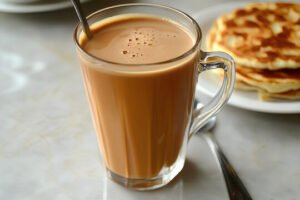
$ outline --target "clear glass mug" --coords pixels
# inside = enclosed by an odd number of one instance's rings
[[[108,176],[115,181],[127,187],[139,190],[148,190],[162,187],[172,180],[182,169],[185,161],[187,144],[190,137],[195,133],[214,115],[223,107],[232,93],[235,76],[235,68],[233,59],[227,54],[222,52],[205,52],[200,49],[202,36],[200,27],[195,20],[185,13],[173,8],[160,5],[137,3],[118,5],[100,10],[87,17],[90,28],[99,21],[115,16],[127,14],[136,14],[153,15],[176,22],[190,31],[195,42],[187,52],[180,56],[160,63],[138,64],[131,65],[108,61],[94,56],[85,51],[80,45],[80,37],[84,36],[83,28],[81,24],[76,27],[74,37],[91,112],[100,150],[106,167]],[[223,83],[218,93],[201,111],[193,109],[195,91],[198,75],[207,70],[224,69],[224,76]],[[168,82],[176,76],[176,84]]]

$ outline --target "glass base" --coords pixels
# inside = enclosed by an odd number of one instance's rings
[[[170,182],[182,169],[184,165],[184,161],[177,163],[175,167],[170,167],[169,170],[164,170],[163,174],[156,177],[150,178],[144,178],[138,179],[134,178],[134,179],[123,177],[115,173],[108,169],[107,170],[107,174],[109,178],[123,186],[133,189],[143,191],[148,190],[152,190],[160,188],[164,186]]]

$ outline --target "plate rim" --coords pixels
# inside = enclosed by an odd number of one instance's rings
[[[26,3],[22,4],[20,3],[16,3],[0,2],[0,12],[7,13],[24,13],[22,14],[29,13],[35,13],[46,12],[64,9],[67,8],[72,7],[72,3],[68,0],[62,0],[60,1],[43,3],[39,2],[27,4]],[[90,0],[81,0],[82,3],[89,1]]]
[[[259,103],[259,106],[251,104],[245,104],[240,101],[240,97],[235,93],[249,93],[246,91],[234,91],[229,99],[228,104],[232,106],[248,110],[267,113],[280,114],[295,114],[300,113],[300,101],[282,102],[266,102],[260,101],[257,96],[257,99],[250,99],[245,96],[241,96],[247,99],[254,102],[252,103]],[[239,2],[235,1],[236,2],[229,2],[220,4],[203,9],[191,14],[191,15],[196,21],[199,25],[199,18],[202,16],[209,16],[213,14],[214,17],[217,13],[224,14],[227,9],[235,9],[239,7],[242,7],[248,4],[254,2],[248,1]],[[197,92],[201,92],[211,97],[215,94],[212,93],[200,88],[197,83]],[[251,92],[254,96],[256,94],[250,91],[249,95]],[[205,21],[210,22],[210,19]],[[221,10],[224,12],[218,12]]]

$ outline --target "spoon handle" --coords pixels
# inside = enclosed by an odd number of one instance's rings
[[[90,30],[89,25],[85,17],[81,4],[79,0],[71,0],[72,3],[79,19],[83,26],[84,31],[89,39],[92,38],[92,34]]]
[[[239,177],[234,169],[224,154],[215,140],[211,133],[205,133],[203,135],[205,139],[212,151],[214,155],[223,174],[226,184],[230,200],[252,200],[252,199],[249,193]]]

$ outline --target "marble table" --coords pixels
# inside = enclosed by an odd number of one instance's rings
[[[0,176],[0,200],[120,200],[151,199],[162,200],[166,199],[181,200],[185,199],[192,200],[224,200],[228,198],[223,178],[207,146],[201,137],[195,136],[191,141],[188,148],[187,162],[181,174],[167,186],[158,190],[147,192],[140,192],[129,190],[118,185],[106,178],[104,167],[99,153],[84,91],[78,63],[72,39],[72,33],[77,20],[75,13],[72,9],[47,13],[27,14],[12,14],[0,13]],[[259,200],[295,200],[300,198],[300,114],[268,114],[244,110],[226,105],[224,110],[218,115],[218,123],[215,130],[216,136],[226,154],[244,181],[254,199]],[[207,1],[203,0],[175,1],[167,0],[163,2],[157,0],[145,2],[159,2],[176,7],[189,13],[228,1],[224,0]],[[106,1],[96,1],[84,4],[85,10],[89,13],[95,10],[117,2]]]

